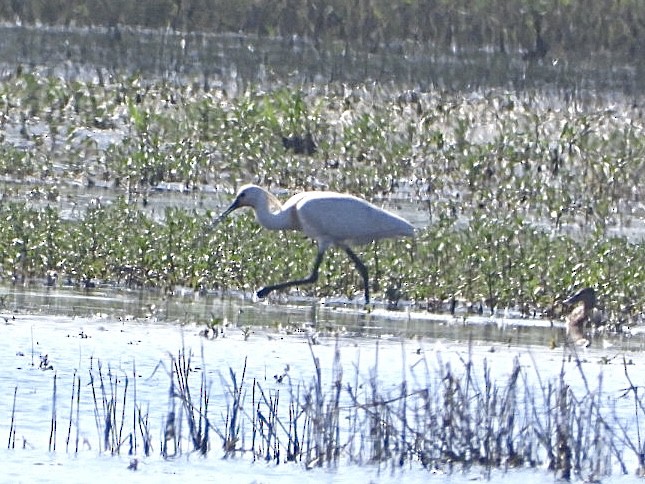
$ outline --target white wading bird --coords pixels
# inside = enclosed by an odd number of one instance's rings
[[[219,217],[218,222],[236,209],[242,207],[250,207],[254,209],[257,222],[269,230],[299,230],[318,242],[318,251],[311,274],[303,279],[288,281],[264,287],[257,292],[258,297],[263,298],[273,291],[297,285],[313,283],[318,279],[318,272],[326,249],[334,245],[343,248],[357,268],[363,279],[366,305],[369,301],[368,269],[350,247],[350,244],[365,244],[378,239],[402,236],[413,236],[414,232],[413,226],[402,218],[377,207],[363,199],[347,194],[315,191],[299,193],[293,196],[283,205],[270,193],[257,185],[245,185],[240,188],[234,201]]]

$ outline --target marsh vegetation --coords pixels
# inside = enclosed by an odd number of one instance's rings
[[[42,454],[47,453],[51,463],[49,479],[88,475],[95,467],[105,475],[129,475],[142,480],[164,472],[193,477],[235,472],[239,476],[295,475],[315,481],[328,481],[331,475],[346,477],[357,472],[384,483],[400,477],[417,482],[449,475],[458,482],[484,478],[519,482],[523,479],[595,480],[643,472],[641,431],[644,403],[634,374],[643,363],[642,352],[607,358],[600,349],[578,355],[570,349],[554,351],[546,347],[520,348],[501,343],[484,344],[416,339],[373,339],[326,336],[307,329],[294,333],[256,328],[249,332],[233,324],[206,335],[199,327],[140,320],[118,321],[110,316],[85,318],[20,315],[3,327],[1,380],[8,384],[0,405],[0,429],[8,434],[6,476],[26,476],[42,471]]]
[[[51,454],[98,448],[99,453],[136,456],[130,471],[154,454],[168,460],[192,454],[251,457],[256,461],[302,463],[306,469],[337,469],[341,463],[382,469],[475,470],[489,476],[497,470],[544,467],[563,479],[591,479],[645,469],[641,439],[642,397],[631,376],[641,362],[639,355],[615,354],[596,347],[581,356],[549,333],[550,346],[540,341],[541,366],[530,356],[509,356],[519,337],[504,335],[504,343],[477,348],[480,338],[466,327],[470,314],[522,318],[530,324],[558,325],[563,301],[574,289],[593,286],[605,313],[604,329],[637,340],[645,308],[644,192],[645,136],[641,82],[642,9],[637,2],[611,2],[604,6],[575,1],[514,6],[494,0],[466,6],[447,2],[284,2],[153,2],[87,2],[32,2],[0,2],[0,16],[19,25],[3,26],[0,92],[0,280],[5,286],[0,309],[6,313],[2,354],[24,359],[31,342],[31,364],[17,387],[15,371],[0,375],[9,391],[0,402],[0,425],[7,425],[10,449],[28,448],[45,433]],[[362,280],[342,253],[324,260],[317,283],[277,296],[273,301],[307,301],[313,309],[307,324],[293,323],[285,310],[258,342],[254,325],[207,311],[207,323],[186,335],[157,324],[162,318],[189,324],[194,313],[172,318],[167,308],[182,295],[248,296],[261,286],[309,271],[317,248],[297,234],[263,231],[248,213],[213,223],[241,184],[250,182],[265,186],[283,200],[297,191],[324,189],[353,193],[405,216],[417,227],[415,239],[372,243],[356,252],[367,266],[376,310],[355,309],[362,296]],[[67,288],[163,294],[167,312],[147,303],[146,321],[104,316],[80,320],[81,328],[27,318],[31,336],[15,321],[23,316],[18,292],[34,286],[53,294]],[[414,313],[448,313],[441,326],[466,328],[451,352],[436,343],[429,358],[421,341],[430,334],[415,328],[375,330],[372,319]],[[390,336],[420,340],[413,352],[387,346],[387,362],[403,353],[400,372],[380,363],[378,345],[368,372],[344,373],[341,351],[364,344],[365,335]],[[325,330],[315,317],[319,301],[367,319],[353,342],[341,324]],[[111,357],[126,347],[153,346],[126,358],[126,369],[68,353],[70,337],[93,356],[99,339]],[[205,354],[231,341],[231,333],[239,340],[206,362],[189,349],[167,353],[186,337]],[[43,425],[41,406],[21,392],[26,383],[52,403]],[[137,367],[159,372],[150,388],[138,382]],[[271,354],[283,365],[267,379]],[[160,402],[160,387],[165,409],[149,412],[148,401]],[[88,328],[110,332],[109,338],[94,338]],[[599,367],[613,372],[606,387]],[[138,333],[150,323],[155,335]],[[254,310],[274,314],[269,304]],[[238,367],[230,363],[231,354],[240,356]]]
[[[543,56],[550,48],[560,56],[572,53],[610,53],[623,59],[644,56],[641,47],[645,32],[645,15],[638,0],[600,2],[543,0],[538,2],[489,0],[474,3],[466,1],[455,2],[418,0],[399,2],[380,0],[365,2],[346,2],[338,0],[303,0],[258,2],[254,1],[206,0],[143,0],[135,4],[122,0],[109,0],[98,2],[84,0],[49,2],[45,0],[28,0],[21,2],[2,0],[0,4],[0,18],[9,22],[17,21],[24,25],[77,26],[87,27],[106,26],[117,32],[125,26],[186,32],[243,33],[248,35],[310,38],[319,46],[341,41],[345,47],[374,52],[384,46],[406,41],[436,45],[445,49],[485,48],[505,52],[522,49],[534,57]]]
[[[250,290],[292,274],[307,273],[316,247],[287,233],[265,233],[246,215],[213,227],[212,221],[238,184],[251,181],[285,193],[321,188],[358,194],[393,208],[402,207],[419,228],[415,241],[383,242],[364,247],[360,255],[367,263],[375,293],[394,301],[405,300],[434,311],[453,299],[464,305],[520,309],[526,314],[554,314],[561,299],[576,286],[595,285],[616,322],[636,317],[643,310],[645,252],[642,247],[644,139],[642,112],[637,104],[583,103],[550,97],[538,92],[512,93],[494,90],[470,93],[400,91],[391,86],[341,84],[285,86],[268,91],[250,88],[237,97],[191,85],[174,85],[132,77],[117,78],[101,84],[44,77],[37,73],[19,72],[2,82],[3,139],[0,171],[4,180],[1,224],[2,274],[4,281],[15,283],[46,280],[51,284],[123,284],[130,287],[158,287],[171,293],[178,285],[201,291]],[[324,261],[319,282],[306,294],[354,296],[361,285],[348,260],[334,257]],[[301,136],[314,135],[318,150],[308,155],[284,148],[282,136]],[[170,193],[183,193],[183,206],[154,207]],[[76,186],[94,190],[94,199],[77,198]],[[264,264],[266,260],[289,261],[288,265]]]

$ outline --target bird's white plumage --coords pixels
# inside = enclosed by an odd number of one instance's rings
[[[356,265],[364,279],[366,302],[369,298],[366,267],[351,250],[350,244],[364,244],[376,240],[401,236],[413,236],[414,232],[413,226],[403,218],[382,209],[363,199],[347,194],[321,191],[303,192],[293,196],[282,205],[274,196],[264,189],[255,185],[244,185],[239,190],[235,200],[220,218],[225,216],[235,209],[246,206],[253,208],[258,222],[267,229],[276,230],[299,230],[318,242],[319,252],[312,274],[308,278],[270,286],[261,290],[258,294],[266,294],[273,290],[301,283],[308,283],[316,280],[318,268],[323,254],[328,247],[335,245],[343,248]]]
[[[304,233],[314,239],[327,245],[340,245],[363,244],[379,239],[400,236],[413,236],[413,228],[408,222],[397,216],[379,208],[368,202],[353,196],[329,192],[311,192],[311,194],[301,197],[297,202],[295,206],[298,221]]]

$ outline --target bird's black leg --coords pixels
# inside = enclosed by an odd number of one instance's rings
[[[324,249],[317,254],[311,274],[305,278],[297,280],[289,281],[268,286],[261,288],[257,293],[258,298],[264,298],[271,292],[293,286],[313,283],[317,281],[319,268],[323,259]]]
[[[363,279],[364,283],[365,300],[365,304],[369,304],[369,285],[368,272],[367,268],[357,255],[348,247],[344,247],[345,250],[349,257],[354,263]]]

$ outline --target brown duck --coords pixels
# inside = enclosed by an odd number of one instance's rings
[[[585,337],[585,326],[590,324],[595,326],[601,322],[602,316],[600,311],[595,307],[597,302],[595,291],[591,286],[580,290],[562,302],[567,306],[572,306],[573,308],[566,318],[566,326],[568,339],[577,345],[587,347],[590,345],[590,340]]]

